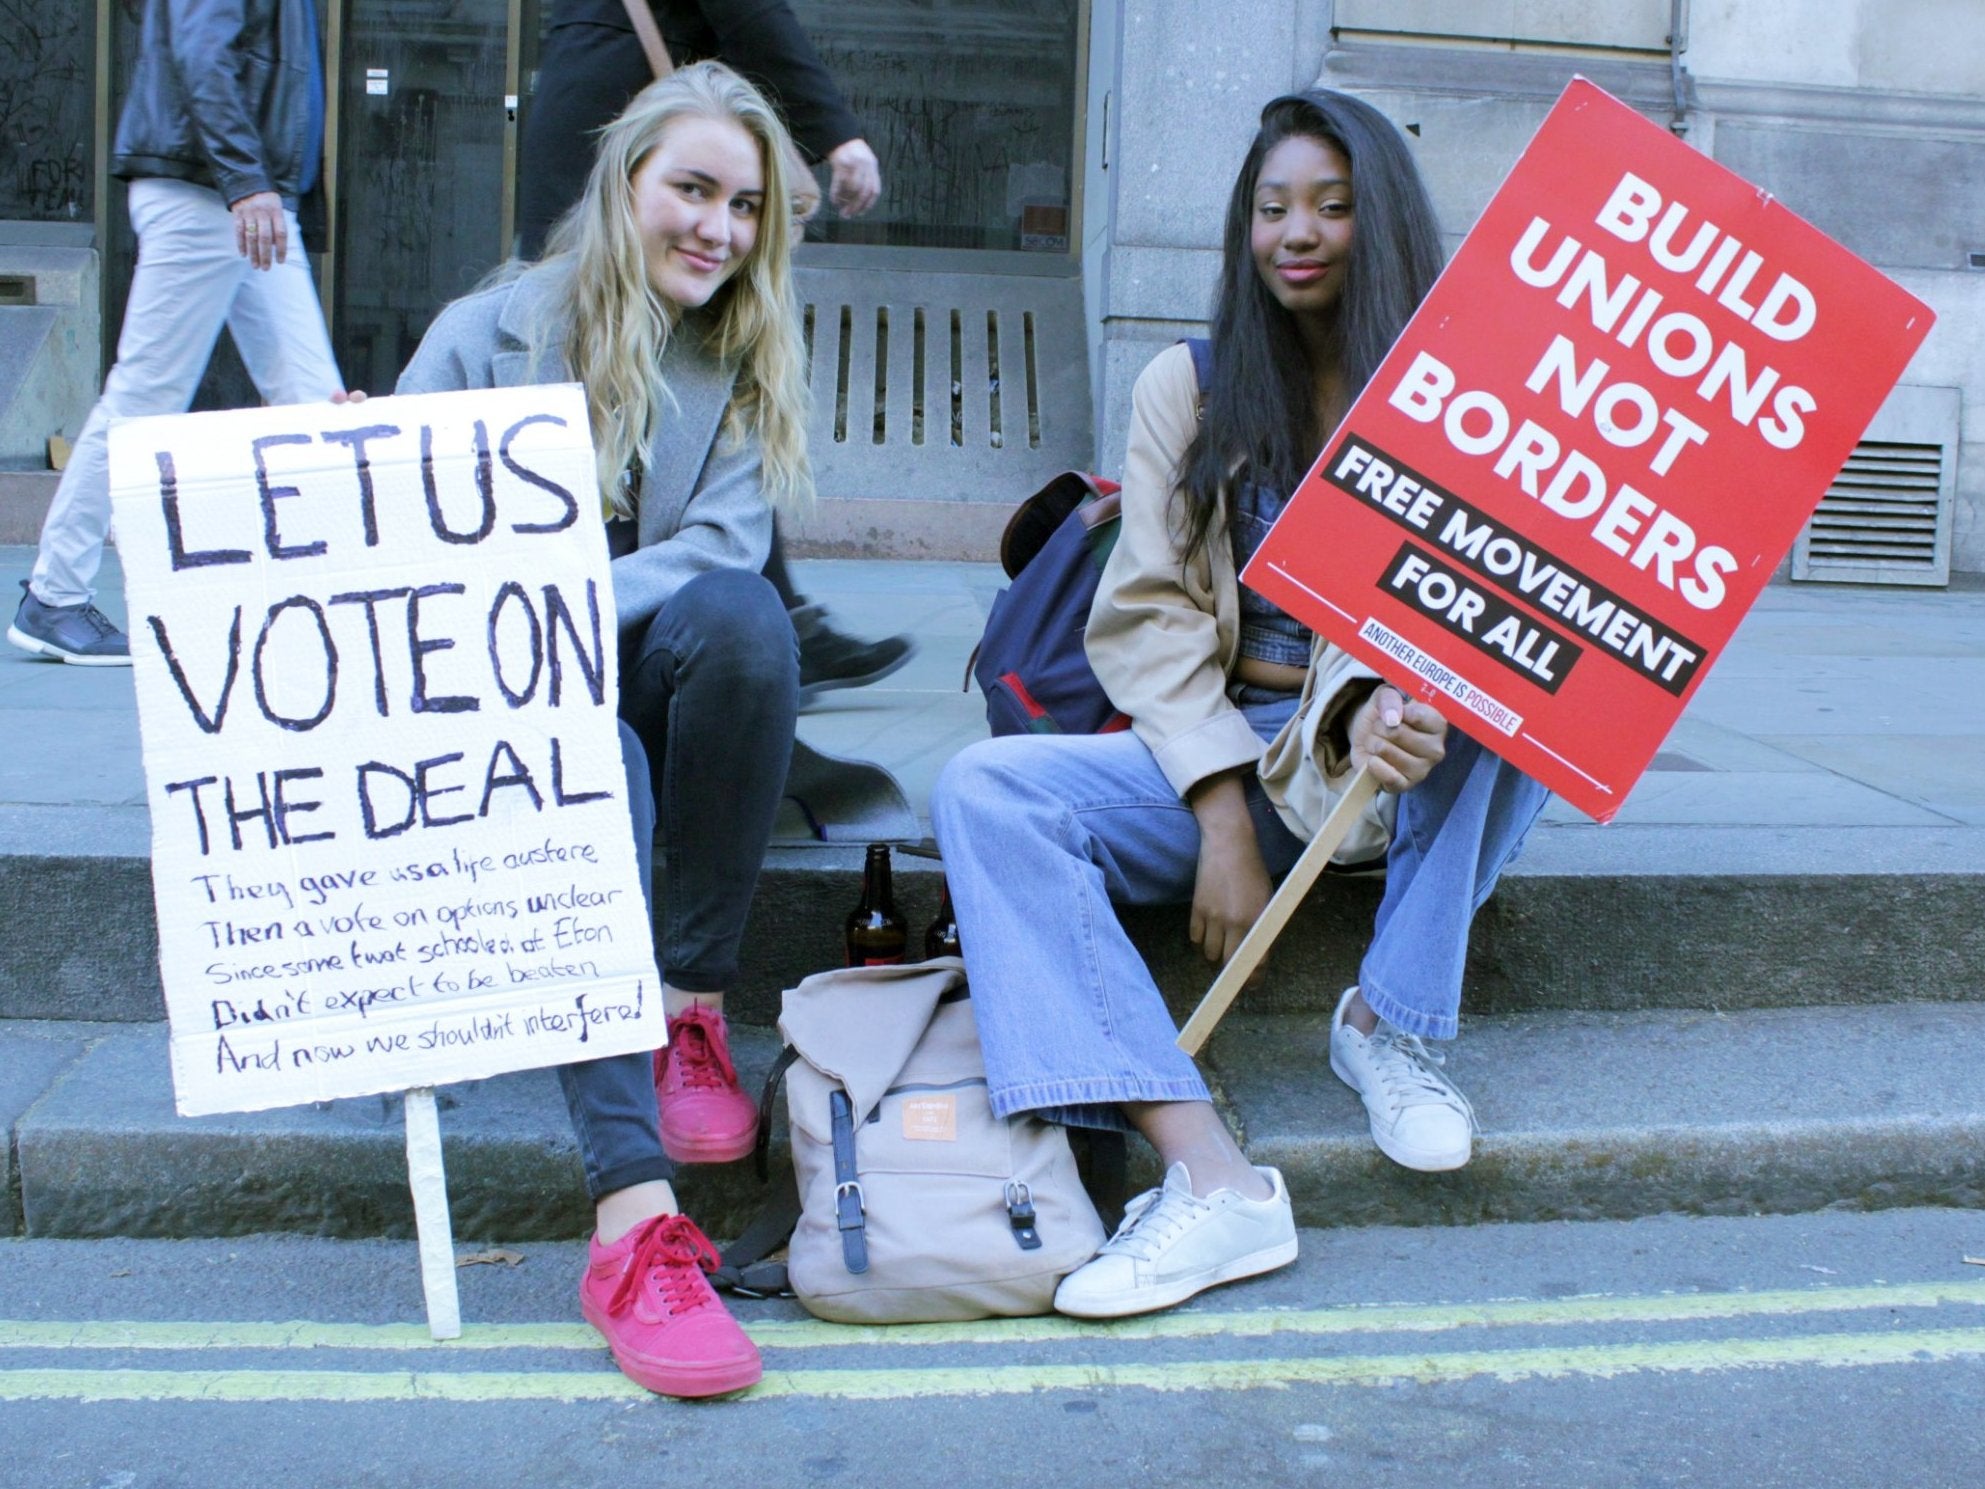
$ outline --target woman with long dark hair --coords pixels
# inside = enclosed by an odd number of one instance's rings
[[[1315,90],[1271,101],[1232,190],[1210,343],[1178,344],[1157,355],[1136,383],[1124,478],[1122,526],[1089,618],[1086,649],[1099,680],[1133,729],[1095,737],[1009,735],[961,751],[939,781],[932,812],[959,921],[995,1111],[1141,1132],[1158,1151],[1165,1182],[1131,1202],[1117,1234],[1057,1292],[1061,1312],[1103,1318],[1168,1306],[1212,1285],[1287,1265],[1297,1255],[1292,1206],[1279,1172],[1250,1165],[1220,1117],[1112,903],[1191,902],[1190,938],[1217,965],[1230,956],[1358,766],[1367,765],[1385,790],[1337,855],[1342,862],[1386,860],[1387,887],[1358,984],[1344,993],[1331,1023],[1330,1064],[1363,1097],[1375,1142],[1397,1162],[1426,1171],[1457,1167],[1470,1157],[1473,1114],[1421,1041],[1454,1037],[1469,921],[1546,799],[1543,789],[1266,601],[1239,586],[1237,574],[1440,270],[1439,229],[1405,141],[1376,110],[1344,95]]]

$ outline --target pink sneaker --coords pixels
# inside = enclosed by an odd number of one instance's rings
[[[718,1264],[718,1252],[688,1217],[671,1214],[645,1222],[609,1246],[593,1238],[579,1296],[585,1318],[604,1337],[620,1370],[650,1391],[677,1397],[706,1397],[740,1391],[758,1382],[763,1374],[759,1352],[714,1293],[704,1273]]]
[[[752,1151],[757,1137],[758,1115],[756,1103],[742,1091],[728,1050],[726,1022],[720,1013],[697,1005],[667,1022],[668,1045],[654,1056],[662,1145],[669,1158],[683,1163],[718,1163],[740,1159]]]

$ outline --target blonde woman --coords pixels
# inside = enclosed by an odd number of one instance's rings
[[[604,133],[583,196],[553,232],[545,258],[508,281],[449,305],[435,321],[397,386],[404,393],[575,380],[588,390],[621,641],[621,729],[644,882],[657,813],[666,827],[668,898],[659,946],[670,1040],[658,1073],[638,1054],[560,1068],[598,1221],[581,1290],[582,1307],[630,1378],[666,1395],[713,1395],[744,1388],[760,1378],[759,1357],[702,1275],[716,1255],[694,1223],[675,1213],[671,1162],[739,1158],[755,1139],[756,1112],[731,1067],[721,1001],[737,974],[738,944],[790,760],[798,685],[794,632],[763,568],[775,508],[810,500],[801,348],[791,286],[785,130],[760,93],[720,63],[701,63],[646,88]]]

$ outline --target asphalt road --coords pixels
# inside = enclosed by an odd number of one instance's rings
[[[878,1330],[823,1326],[786,1303],[742,1304],[739,1311],[767,1353],[767,1380],[745,1398],[692,1405],[654,1399],[623,1380],[575,1311],[578,1246],[515,1247],[523,1259],[462,1267],[463,1338],[443,1346],[427,1338],[413,1244],[269,1238],[174,1242],[0,1241],[0,1485],[55,1489],[259,1489],[263,1486],[902,1486],[1450,1485],[1962,1486],[1985,1484],[1985,1265],[1985,1214],[1921,1210],[1815,1216],[1304,1232],[1302,1261],[1281,1275],[1205,1295],[1190,1308],[1106,1328],[1053,1319]]]

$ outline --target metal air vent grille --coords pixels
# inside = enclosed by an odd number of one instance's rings
[[[1857,447],[1816,511],[1806,536],[1809,563],[1894,564],[1934,571],[1937,561],[1940,489],[1943,451],[1940,447],[1867,441]]]
[[[1856,446],[1795,545],[1792,576],[1795,580],[1940,586],[1948,582],[1957,435],[1955,390],[1899,387],[1862,442]],[[1951,394],[1947,411],[1943,399],[1914,396]]]
[[[821,497],[1016,501],[1062,470],[1093,465],[1094,453],[1080,279],[1068,278],[813,269],[799,275],[813,402],[808,444]]]

